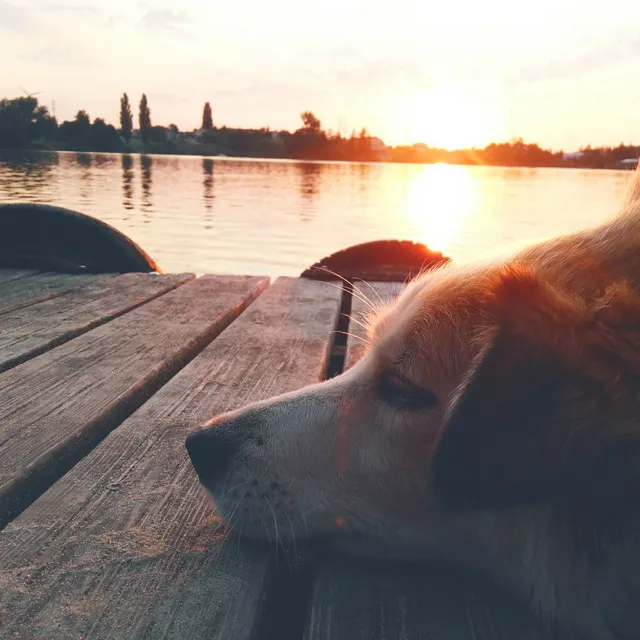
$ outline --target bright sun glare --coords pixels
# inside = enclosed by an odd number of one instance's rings
[[[452,150],[477,146],[484,146],[493,140],[499,139],[505,135],[506,118],[497,93],[473,90],[460,86],[441,84],[432,89],[415,91],[400,99],[399,116],[405,124],[405,133],[411,143],[424,143],[429,146]]]
[[[431,249],[442,252],[448,255],[453,241],[459,236],[461,228],[469,216],[473,215],[475,202],[477,198],[476,186],[467,167],[436,164],[421,168],[408,187],[406,206],[406,213],[410,236],[417,241],[423,242]]]

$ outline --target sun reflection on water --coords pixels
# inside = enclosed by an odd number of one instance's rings
[[[478,197],[477,186],[465,167],[437,164],[425,167],[417,173],[408,187],[406,201],[406,215],[408,231],[412,239],[426,244],[430,249],[441,251],[446,254],[450,251],[452,242],[460,235],[460,231],[473,214]]]

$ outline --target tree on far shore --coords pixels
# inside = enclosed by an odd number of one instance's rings
[[[91,129],[91,121],[89,116],[85,110],[79,110],[76,115],[75,119],[73,122],[76,128],[76,135],[79,140],[87,140],[89,136]]]
[[[149,132],[152,126],[151,124],[150,111],[147,99],[146,94],[143,94],[139,106],[139,122],[140,136],[143,142],[147,141]]]
[[[311,133],[316,136],[320,136],[322,133],[322,128],[321,121],[310,111],[306,111],[301,114],[301,118],[303,122],[303,129]]]
[[[127,143],[130,141],[133,128],[133,118],[129,101],[128,96],[125,92],[120,99],[120,128],[122,136]]]
[[[212,110],[209,102],[207,101],[204,106],[203,112],[202,123],[202,130],[209,131],[213,129]]]

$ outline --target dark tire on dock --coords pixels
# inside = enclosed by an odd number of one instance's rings
[[[160,272],[159,267],[149,255],[128,237],[106,223],[81,213],[64,208],[40,204],[16,204],[0,204],[0,266],[30,268],[69,273],[105,273]]]
[[[450,259],[439,252],[431,250],[424,244],[401,240],[378,240],[355,245],[336,252],[320,260],[302,272],[300,277],[318,280],[335,280],[344,279],[349,280],[388,281],[405,282],[423,272],[446,264]]]

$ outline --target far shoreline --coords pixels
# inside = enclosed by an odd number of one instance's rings
[[[403,165],[426,166],[439,165],[473,167],[485,167],[509,169],[558,169],[600,171],[628,173],[637,170],[638,164],[631,166],[607,166],[601,167],[570,164],[526,164],[486,163],[438,160],[377,159],[373,158],[365,160],[278,157],[205,153],[191,153],[162,149],[155,149],[151,151],[141,150],[115,150],[111,151],[82,149],[46,148],[28,148],[20,149],[0,147],[0,160],[4,157],[25,157],[32,154],[66,154],[80,156],[84,155],[130,157],[154,157],[152,156],[204,159],[223,161],[271,162],[340,165]]]
[[[353,129],[350,136],[324,129],[320,120],[310,110],[300,113],[302,126],[294,131],[273,130],[269,127],[251,128],[216,127],[213,122],[210,103],[204,105],[201,128],[181,132],[176,125],[153,125],[146,95],[142,95],[139,107],[139,128],[134,128],[132,111],[128,96],[125,92],[120,98],[120,129],[98,117],[92,120],[87,112],[80,109],[74,119],[60,123],[35,96],[0,99],[0,144],[3,149],[59,152],[68,151],[82,153],[118,152],[124,154],[190,156],[311,161],[339,161],[351,163],[379,163],[427,165],[440,163],[465,166],[497,166],[527,168],[545,167],[625,170],[637,168],[640,155],[640,146],[620,143],[617,147],[592,147],[588,145],[573,152],[547,149],[519,138],[489,144],[482,148],[475,147],[452,150],[434,147],[422,142],[391,146],[364,128],[358,133]]]

